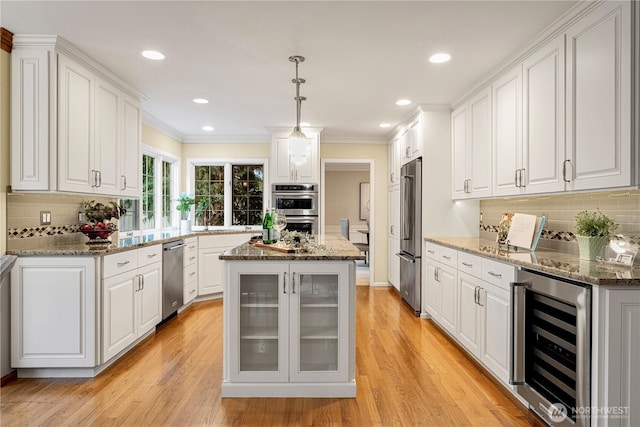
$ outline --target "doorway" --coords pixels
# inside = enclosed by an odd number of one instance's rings
[[[321,159],[320,203],[320,232],[330,234],[340,233],[340,218],[349,218],[350,226],[350,241],[366,243],[368,238],[369,248],[367,261],[356,261],[356,280],[358,285],[369,285],[374,283],[375,243],[375,234],[365,234],[364,230],[374,230],[375,216],[374,161],[370,159]]]

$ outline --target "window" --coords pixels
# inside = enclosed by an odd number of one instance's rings
[[[143,156],[143,171],[142,178],[143,182],[142,201],[142,230],[154,229],[155,228],[155,174],[155,158],[145,154]]]
[[[127,212],[120,220],[120,231],[150,230],[174,227],[178,214],[174,204],[177,194],[178,159],[148,150],[147,149],[142,158],[142,195],[140,200],[132,199],[121,199],[120,204],[126,208]]]
[[[265,160],[259,161],[254,160],[247,163],[239,161],[228,162],[204,161],[191,161],[195,204],[195,226],[260,226],[262,222],[262,214],[264,207],[264,169]]]
[[[172,163],[163,160],[162,163],[162,228],[168,228],[172,227],[172,220],[173,216],[172,201],[175,198],[173,192],[174,184],[172,174]]]

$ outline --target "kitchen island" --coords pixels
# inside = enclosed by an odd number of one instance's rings
[[[317,236],[317,245],[308,252],[286,253],[245,243],[220,255],[225,264],[224,296],[224,367],[222,389],[222,397],[356,397],[355,370],[355,260],[365,260],[364,255],[348,241],[339,235]]]

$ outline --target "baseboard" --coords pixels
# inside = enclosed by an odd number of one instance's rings
[[[369,286],[378,287],[393,287],[392,285],[387,282],[375,282]]]
[[[3,387],[9,383],[13,381],[17,380],[17,370],[12,370],[12,371],[0,378],[0,387]]]

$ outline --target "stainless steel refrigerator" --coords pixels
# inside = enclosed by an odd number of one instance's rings
[[[402,166],[400,186],[401,197],[400,212],[400,252],[396,255],[400,257],[400,291],[402,297],[414,311],[416,315],[420,315],[421,305],[421,259],[422,237],[422,160],[419,158]]]

